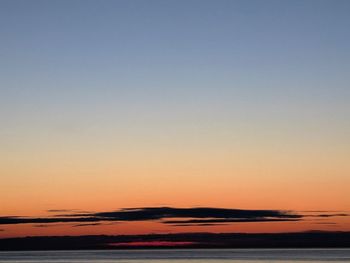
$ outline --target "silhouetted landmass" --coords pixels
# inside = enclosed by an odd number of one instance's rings
[[[166,248],[264,248],[319,248],[350,247],[350,232],[331,232],[312,231],[308,232],[288,233],[266,233],[262,234],[234,233],[190,233],[168,234],[130,235],[109,236],[105,235],[87,236],[49,236],[33,237],[11,238],[0,239],[0,250],[70,250],[93,249],[118,249],[165,248],[161,244],[167,243]]]

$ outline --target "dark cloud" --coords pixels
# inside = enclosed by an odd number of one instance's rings
[[[306,213],[338,213],[342,211],[332,210],[303,210],[305,211],[301,211],[299,212]]]
[[[334,222],[316,222],[313,224],[327,225],[332,225],[333,226],[338,224]]]
[[[340,212],[335,213],[329,212],[327,213],[310,214],[308,213],[304,214],[304,220],[318,221],[319,220],[329,220],[336,217],[350,217],[350,214],[348,213],[338,213]]]
[[[203,207],[185,208],[161,207],[143,207],[139,208],[126,208],[115,211],[94,213],[86,213],[76,212],[69,214],[40,218],[7,216],[9,217],[0,217],[0,224],[41,224],[64,223],[84,223],[95,224],[98,222],[112,222],[135,221],[159,221],[166,224],[206,224],[246,222],[263,222],[286,221],[295,221],[300,220],[304,217],[289,211],[271,210],[250,210],[236,209],[214,208]],[[59,210],[49,210],[56,213]],[[168,220],[177,218],[182,220]]]
[[[73,227],[81,227],[90,226],[103,225],[100,223],[89,223],[85,224],[81,224],[73,225]]]
[[[258,222],[273,222],[294,221],[298,221],[302,219],[298,218],[251,218],[245,219],[247,218],[242,218],[236,219],[230,218],[228,219],[202,219],[182,220],[173,220],[163,221],[163,223],[168,224],[176,224],[176,225],[180,224],[185,225],[201,225],[206,224],[210,225],[219,223],[237,223]]]
[[[96,213],[95,216],[99,216],[107,218],[117,218],[120,220],[125,220],[129,221],[138,220],[151,220],[167,218],[263,218],[267,217],[288,218],[300,218],[300,215],[293,214],[287,211],[271,210],[248,210],[236,209],[214,208],[183,208],[161,207],[147,207],[145,208],[128,208],[113,212]]]
[[[58,223],[79,222],[92,222],[101,221],[102,219],[91,217],[90,218],[84,217],[78,218],[64,217],[60,217],[40,218],[20,217],[0,217],[0,223],[1,225],[10,224],[33,224],[37,223],[41,224],[50,223]]]
[[[71,212],[75,212],[78,210],[76,209],[49,209],[51,210],[47,210],[47,212],[52,213],[64,213]]]
[[[85,211],[77,209],[51,209],[46,211],[50,213],[55,213],[55,216],[60,216],[58,217],[67,216],[66,214],[68,213],[70,214],[74,213],[75,215],[79,216],[79,214],[93,213],[89,211]],[[69,214],[68,216],[70,216]]]
[[[34,225],[34,227],[42,228],[49,227],[59,226],[62,224],[37,224],[39,225]]]
[[[326,218],[331,217],[345,217],[350,216],[350,214],[340,213],[337,214],[337,213],[333,214],[320,214],[312,215],[308,215],[308,217],[322,217]]]
[[[205,223],[193,224],[189,224],[183,223],[185,224],[172,224],[172,226],[181,227],[196,226],[218,226],[227,225],[229,224],[221,223]]]

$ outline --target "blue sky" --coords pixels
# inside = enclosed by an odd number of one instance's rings
[[[57,127],[75,126],[83,131],[93,126],[106,127],[106,131],[115,119],[123,126],[134,125],[130,129],[141,131],[153,126],[156,133],[164,123],[174,129],[180,129],[188,123],[196,123],[199,130],[215,130],[217,121],[230,130],[237,124],[257,125],[263,129],[285,127],[290,130],[298,123],[305,125],[316,123],[316,127],[327,129],[331,126],[333,130],[326,137],[336,137],[337,133],[349,129],[346,119],[348,115],[350,54],[349,49],[350,35],[349,1],[331,1],[1,1],[1,25],[0,64],[3,73],[0,81],[1,97],[1,118],[9,133],[20,130],[34,133],[51,125],[55,136]]]
[[[348,13],[350,4],[346,1],[123,1],[1,1],[1,66],[4,70],[1,84],[3,108],[15,111],[25,110],[25,104],[40,104],[44,108],[57,107],[62,111],[61,104],[73,111],[79,107],[98,107],[110,103],[115,103],[111,110],[128,107],[145,107],[149,110],[166,108],[175,101],[175,108],[198,106],[208,108],[208,104],[225,104],[235,112],[235,104],[241,104],[242,110],[261,111],[272,102],[282,101],[281,110],[291,104],[306,100],[308,105],[299,105],[305,110],[309,107],[340,107],[348,93],[349,51],[349,22]]]

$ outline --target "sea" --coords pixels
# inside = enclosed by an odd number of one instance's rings
[[[350,262],[350,249],[335,249],[330,249],[158,249],[136,250],[93,250],[71,251],[16,251],[0,252],[0,262],[7,263],[108,263],[148,263],[152,262],[159,263],[181,263],[185,262],[200,263],[214,263],[233,262],[237,263],[282,262],[314,262]]]

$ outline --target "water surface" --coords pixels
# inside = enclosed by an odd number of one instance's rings
[[[0,262],[7,263],[13,263],[17,262],[22,263],[94,263],[148,263],[152,262],[163,263],[198,262],[209,263],[230,262],[241,263],[276,262],[287,262],[298,261],[299,263],[306,262],[323,262],[327,261],[338,262],[350,262],[350,249],[158,249],[152,250],[95,250],[73,251],[26,251],[0,252]]]

